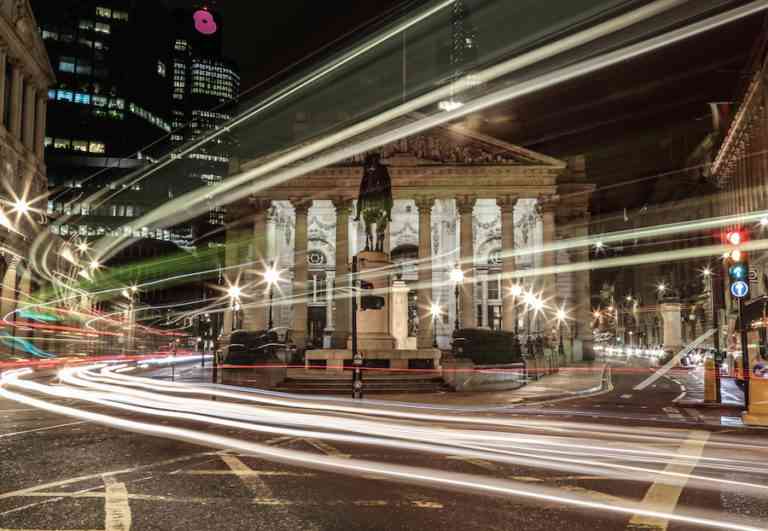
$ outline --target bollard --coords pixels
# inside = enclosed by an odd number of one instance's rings
[[[705,360],[705,402],[712,403],[717,403],[716,381],[715,368],[715,361],[710,357]]]

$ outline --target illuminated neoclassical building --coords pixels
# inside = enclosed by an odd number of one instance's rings
[[[29,262],[31,244],[45,221],[39,211],[43,205],[48,186],[43,155],[45,134],[48,90],[55,80],[34,16],[27,1],[0,0],[0,180],[2,184],[0,191],[0,244],[2,287],[0,314],[14,318],[13,312],[29,295],[33,285],[32,266]],[[28,211],[27,206],[39,209]]]
[[[548,243],[587,236],[590,217],[588,207],[593,186],[587,182],[583,158],[559,160],[452,125],[388,145],[379,150],[391,176],[395,204],[385,249],[394,265],[388,273],[391,290],[390,327],[397,349],[413,351],[432,347],[436,335],[438,346],[447,349],[455,325],[553,334],[552,318],[556,309],[564,306],[573,325],[565,327],[565,339],[577,359],[591,351],[589,270],[585,266],[558,273],[557,267],[588,262],[586,248],[541,252]],[[312,172],[229,206],[227,267],[230,281],[242,284],[244,291],[239,318],[227,320],[225,331],[234,325],[250,331],[266,329],[270,302],[260,278],[264,268],[273,265],[283,272],[279,289],[273,292],[273,326],[290,331],[297,345],[317,349],[344,349],[350,333],[350,302],[347,296],[351,258],[364,249],[365,237],[362,223],[354,221],[355,203],[359,188],[364,154],[352,160]],[[515,282],[542,294],[550,310],[534,320],[524,309],[523,301],[512,295]],[[458,267],[465,273],[457,301],[450,273]],[[232,169],[238,173],[257,166],[258,161],[240,161]],[[439,317],[433,319],[428,309],[439,307]]]

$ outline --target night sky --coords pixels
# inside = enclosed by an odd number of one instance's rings
[[[328,1],[287,0],[263,2],[240,0],[217,0],[216,7],[222,12],[224,20],[225,55],[236,61],[240,68],[243,80],[243,90],[248,88],[311,54],[361,25],[385,13],[401,4],[402,0],[336,0]],[[182,7],[199,4],[190,0],[165,0],[172,7]]]

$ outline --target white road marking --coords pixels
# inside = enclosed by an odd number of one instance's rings
[[[105,496],[105,531],[130,531],[132,520],[131,513],[128,501],[128,493],[125,484],[117,481],[113,476],[104,476],[104,482],[106,487]]]
[[[86,421],[78,421],[74,422],[51,426],[38,428],[16,432],[3,434],[0,434],[0,439],[24,434],[56,429],[71,426],[78,425],[86,423]]]
[[[686,396],[687,392],[688,391],[683,391],[683,392],[671,401],[674,403],[676,403],[683,399]]]
[[[664,407],[663,410],[669,418],[671,418],[677,420],[682,420],[686,418],[682,415],[682,413],[677,408],[671,407]]]
[[[697,430],[690,432],[688,437],[679,448],[677,453],[682,459],[666,466],[664,471],[684,475],[679,479],[669,482],[669,477],[665,478],[665,483],[654,482],[646,493],[642,503],[643,507],[655,511],[669,513],[674,512],[681,494],[703,451],[704,447],[710,436],[709,432]],[[651,529],[662,531],[667,529],[669,521],[659,517],[635,515],[630,521],[627,529]]]
[[[683,356],[701,344],[712,335],[713,335],[716,330],[714,329],[710,329],[683,348],[664,365],[639,384],[632,388],[637,391],[643,390],[654,383],[680,362]]]
[[[622,399],[629,399],[634,395],[630,394],[624,394],[619,397]]]

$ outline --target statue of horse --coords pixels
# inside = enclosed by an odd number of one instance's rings
[[[365,159],[363,176],[361,182],[357,206],[356,222],[362,218],[365,226],[366,238],[365,251],[384,252],[384,244],[387,227],[391,219],[391,213],[393,206],[391,178],[387,169],[381,162],[379,154],[369,154]]]

